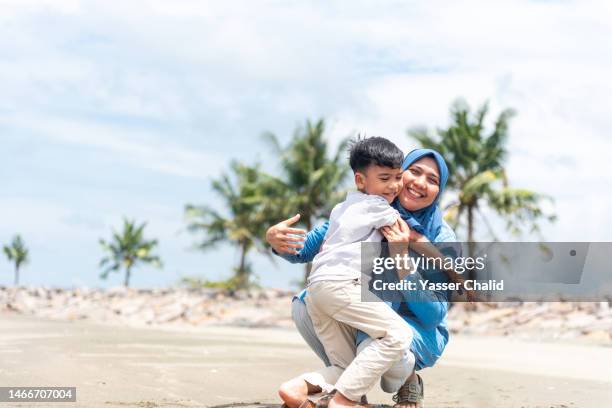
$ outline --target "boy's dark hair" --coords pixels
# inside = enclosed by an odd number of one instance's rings
[[[392,142],[382,137],[375,137],[363,138],[359,137],[351,143],[349,151],[349,162],[353,172],[364,172],[369,165],[377,165],[383,167],[397,168],[401,167],[404,157],[403,152]]]

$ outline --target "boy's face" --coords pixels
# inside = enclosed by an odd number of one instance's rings
[[[397,168],[383,167],[375,165],[370,165],[363,172],[359,171],[355,172],[355,183],[359,191],[369,194],[383,196],[390,204],[397,196],[402,188],[402,172],[401,168]]]

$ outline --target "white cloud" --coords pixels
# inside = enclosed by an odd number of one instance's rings
[[[492,120],[505,106],[519,110],[511,124],[509,171],[512,183],[555,196],[559,222],[548,230],[549,239],[571,240],[576,237],[575,219],[579,216],[582,239],[611,239],[612,219],[603,203],[610,202],[612,178],[606,155],[609,130],[612,126],[608,101],[611,91],[612,54],[606,52],[612,31],[608,22],[612,7],[609,1],[524,1],[410,2],[400,1],[308,2],[246,1],[242,2],[194,1],[12,1],[0,0],[0,52],[5,56],[0,63],[0,128],[13,141],[25,132],[60,148],[81,147],[117,160],[119,173],[133,167],[159,173],[193,179],[193,190],[201,188],[202,180],[215,175],[234,157],[250,160],[267,150],[256,138],[263,130],[273,130],[283,139],[306,118],[327,117],[331,137],[336,141],[354,131],[387,136],[406,150],[413,146],[404,133],[414,125],[446,126],[449,105],[457,97],[464,96],[474,108],[490,99]],[[98,225],[85,214],[58,209],[48,217],[73,221],[72,228]],[[26,231],[35,231],[39,224],[52,234],[53,227],[33,218]],[[99,217],[107,221],[119,213],[113,207]],[[29,207],[13,202],[11,209],[25,214]],[[125,196],[116,199],[126,203],[133,198]]]
[[[0,0],[0,8],[2,11],[0,14],[0,20],[13,18],[25,14],[23,13],[42,12],[58,12],[68,14],[76,14],[80,9],[81,0]]]
[[[217,175],[224,161],[212,153],[193,150],[180,145],[169,139],[170,135],[160,135],[155,132],[137,131],[126,129],[110,124],[94,124],[51,117],[39,118],[35,121],[31,121],[14,116],[8,120],[0,120],[0,124],[7,125],[24,130],[31,131],[44,139],[62,143],[86,146],[92,149],[113,154],[119,156],[124,163],[172,175],[204,179]]]

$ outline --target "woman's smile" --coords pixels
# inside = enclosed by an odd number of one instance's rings
[[[404,190],[406,190],[408,194],[418,199],[418,198],[422,198],[426,195],[422,193],[417,191],[413,188],[409,186]]]

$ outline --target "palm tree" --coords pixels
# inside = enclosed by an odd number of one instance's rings
[[[422,128],[416,128],[409,131],[409,136],[417,140],[422,147],[436,149],[445,157],[450,171],[448,188],[457,192],[457,199],[446,208],[451,210],[447,215],[454,228],[465,224],[468,243],[473,243],[475,235],[475,215],[478,214],[496,240],[495,234],[482,209],[485,205],[503,218],[506,222],[508,230],[515,234],[521,234],[522,228],[526,223],[530,232],[539,232],[538,221],[543,218],[549,221],[555,221],[555,215],[546,215],[540,206],[542,200],[552,200],[548,197],[530,190],[509,187],[504,164],[508,154],[506,146],[508,135],[508,122],[516,113],[511,109],[504,109],[497,118],[492,130],[486,134],[484,127],[484,121],[489,108],[486,102],[472,117],[468,106],[463,100],[457,100],[451,107],[451,125],[446,129],[439,129],[435,132]],[[468,244],[471,252],[474,245]]]
[[[276,214],[274,210],[278,207],[278,203],[281,192],[278,180],[260,171],[259,165],[249,166],[233,161],[230,166],[231,174],[223,173],[220,178],[212,181],[212,188],[223,201],[226,211],[220,212],[206,205],[186,205],[185,213],[188,224],[188,230],[195,233],[203,232],[206,237],[196,246],[202,250],[208,250],[214,248],[221,242],[228,241],[238,248],[240,256],[238,265],[234,269],[234,276],[227,282],[237,289],[245,288],[251,285],[251,265],[247,259],[249,252],[254,248],[262,252],[266,251],[263,242],[266,228]]]
[[[20,235],[16,235],[13,239],[10,245],[6,245],[2,248],[9,261],[14,263],[15,270],[15,274],[14,283],[16,287],[19,283],[19,271],[22,265],[26,264],[29,260],[29,251],[26,247]]]
[[[280,157],[283,185],[285,193],[284,207],[278,213],[293,214],[299,212],[307,230],[311,230],[317,219],[328,217],[332,207],[344,198],[345,191],[341,186],[349,172],[348,161],[346,157],[346,149],[349,142],[348,138],[343,139],[334,155],[330,158],[330,149],[324,136],[325,128],[325,121],[321,119],[314,123],[307,119],[305,127],[298,127],[295,131],[293,137],[287,146],[283,147],[276,136],[269,132],[264,134],[264,138],[271,144],[276,154]],[[305,280],[310,272],[311,264],[306,264]]]
[[[104,269],[100,277],[105,280],[111,272],[118,272],[124,267],[125,271],[124,286],[128,288],[131,275],[132,268],[139,264],[151,264],[156,267],[162,267],[160,257],[151,253],[158,245],[158,240],[146,240],[143,235],[146,222],[136,226],[136,222],[125,219],[123,221],[123,230],[119,233],[113,230],[113,237],[108,242],[102,239],[99,240],[101,247],[109,254],[100,261],[99,266]]]

